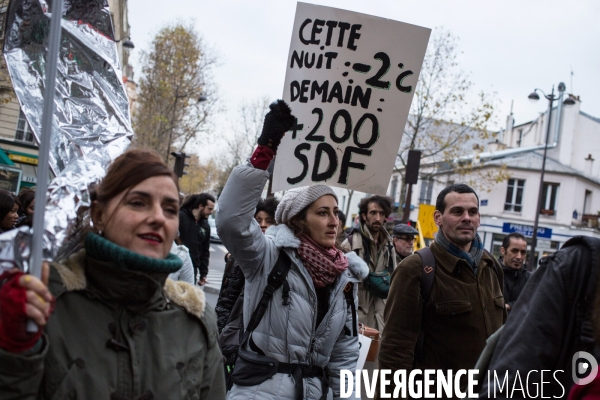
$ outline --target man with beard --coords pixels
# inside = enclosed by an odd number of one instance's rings
[[[194,269],[194,281],[201,285],[205,285],[208,272],[210,253],[210,228],[207,219],[213,212],[215,200],[211,194],[204,193],[187,196],[180,208],[179,217],[179,236],[182,243],[188,248]]]
[[[414,254],[406,258],[398,267],[392,276],[389,296],[385,309],[385,327],[383,331],[379,356],[379,368],[392,370],[392,374],[398,370],[406,370],[407,375],[414,369],[430,369],[455,372],[459,370],[472,368],[476,363],[488,337],[502,325],[506,318],[502,289],[503,279],[502,269],[495,258],[483,250],[483,244],[476,230],[480,226],[479,199],[474,190],[465,184],[454,184],[443,189],[437,197],[434,219],[439,230],[430,248],[435,260],[435,268],[428,264],[424,266],[420,254]],[[422,294],[421,279],[428,273],[434,273],[432,288],[428,296]],[[466,375],[460,382],[462,388],[466,387]],[[393,387],[387,386],[386,393],[392,393]]]
[[[354,251],[366,262],[370,269],[371,274],[359,285],[358,294],[358,314],[360,322],[381,332],[383,328],[383,314],[387,292],[383,298],[383,293],[368,289],[373,286],[367,280],[371,280],[377,285],[376,277],[372,274],[391,273],[396,265],[396,257],[391,237],[383,226],[391,211],[392,198],[375,195],[361,200],[359,207],[360,223],[351,232],[349,236],[342,244],[342,249],[347,252]]]
[[[503,238],[503,243],[500,249],[502,257],[502,266],[504,274],[504,292],[505,304],[507,311],[510,311],[530,277],[532,273],[524,268],[524,264],[527,254],[527,243],[525,238],[521,233],[513,232]]]
[[[211,230],[208,221],[209,216],[213,213],[215,205],[215,198],[211,195],[207,193],[200,193],[198,196],[198,208],[194,212],[194,216],[197,222],[198,228],[200,235],[200,241],[201,245],[200,250],[200,266],[199,270],[200,274],[200,278],[198,284],[202,286],[206,283],[209,268],[210,252],[210,238]]]

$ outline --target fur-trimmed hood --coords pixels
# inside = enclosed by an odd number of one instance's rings
[[[164,284],[163,291],[166,299],[185,309],[189,313],[200,319],[203,315],[206,303],[204,293],[201,289],[186,282],[167,279]],[[85,261],[86,255],[85,250],[81,250],[60,263],[53,263],[52,265],[57,271],[63,286],[53,295],[58,296],[65,292],[77,291],[86,289],[88,284],[85,273]]]
[[[276,225],[269,227],[265,233],[265,235],[271,238],[278,249],[289,248],[297,249],[300,245],[301,241],[294,235],[292,230],[282,223],[281,225]],[[361,280],[365,279],[369,273],[368,265],[352,251],[345,254],[348,259],[348,268],[355,276]]]

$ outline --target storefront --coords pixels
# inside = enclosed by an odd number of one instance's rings
[[[505,237],[509,234],[515,232],[522,234],[525,237],[528,244],[528,252],[531,251],[531,243],[533,232],[533,226],[522,223],[524,222],[507,221],[503,221],[496,217],[482,217],[481,225],[478,231],[484,243],[484,248],[490,251],[496,258],[500,257],[500,248]],[[538,230],[536,252],[535,254],[536,264],[540,258],[551,254],[559,250],[568,239],[582,233],[561,227],[538,226]]]
[[[36,177],[38,161],[38,155],[20,150],[29,150],[20,146],[18,150],[13,149],[17,146],[0,143],[0,188],[5,189],[17,194],[22,189],[35,187],[37,181]],[[32,146],[32,150],[36,151],[37,147]]]

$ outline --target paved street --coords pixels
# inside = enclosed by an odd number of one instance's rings
[[[224,257],[227,252],[226,247],[219,243],[211,243],[210,250],[210,254],[209,273],[207,279],[207,283],[204,288],[207,295],[208,302],[214,306],[220,290],[225,266]],[[214,295],[214,303],[211,303],[211,299]]]

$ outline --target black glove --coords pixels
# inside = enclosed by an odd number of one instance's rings
[[[270,104],[270,110],[265,117],[262,132],[257,141],[258,145],[267,146],[276,152],[279,145],[284,134],[294,126],[296,118],[291,114],[291,110],[287,104],[282,100],[278,100]]]

